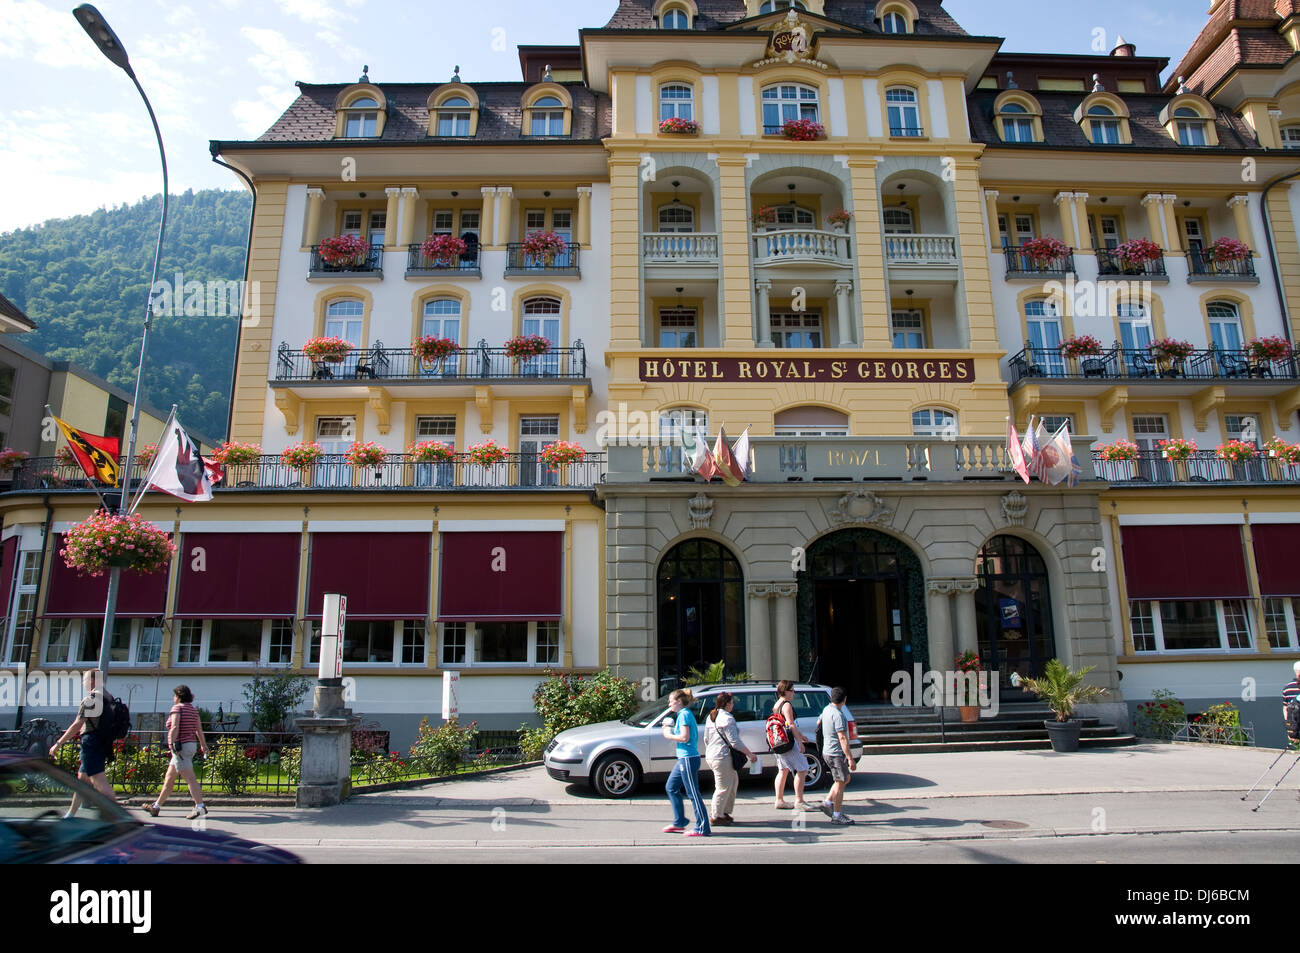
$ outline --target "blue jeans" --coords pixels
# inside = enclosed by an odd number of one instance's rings
[[[666,791],[673,810],[673,826],[685,828],[687,823],[684,811],[683,794],[690,798],[696,821],[695,829],[704,834],[711,834],[708,819],[708,814],[701,795],[698,783],[698,775],[701,760],[699,756],[679,757],[666,783]]]

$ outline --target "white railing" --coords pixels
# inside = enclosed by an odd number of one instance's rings
[[[956,239],[951,235],[904,234],[885,234],[884,239],[886,261],[892,264],[934,264],[955,265],[957,260]]]
[[[756,262],[769,263],[820,261],[846,264],[849,260],[849,243],[847,235],[837,232],[812,229],[782,229],[753,233],[754,254]]]
[[[643,233],[643,256],[646,261],[657,262],[716,262],[718,258],[718,235],[714,233]]]

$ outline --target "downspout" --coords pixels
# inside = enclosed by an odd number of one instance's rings
[[[1269,182],[1263,190],[1261,198],[1261,209],[1264,226],[1264,233],[1272,269],[1275,288],[1282,318],[1283,333],[1294,350],[1294,345],[1285,293],[1281,280],[1280,267],[1272,235],[1272,226],[1270,221],[1267,202],[1269,193],[1274,187],[1288,180],[1300,176],[1300,170],[1279,177]]]
[[[215,142],[210,145],[212,161],[217,164],[239,175],[249,187],[252,197],[246,247],[246,259],[244,281],[244,294],[241,298],[241,311],[236,342],[236,349],[232,358],[231,378],[228,391],[230,398],[226,436],[226,441],[232,438],[235,383],[243,329],[246,300],[249,286],[249,276],[251,269],[251,254],[257,198],[255,186],[249,176],[239,169],[219,159],[219,145]]]
[[[38,565],[38,584],[37,595],[39,595],[45,582],[44,577],[45,551],[49,543],[53,517],[53,510],[47,493],[42,499],[46,512],[46,519],[42,535],[42,543]],[[25,707],[26,686],[24,673],[24,685],[19,688],[14,728],[15,732],[21,729]],[[38,651],[40,639],[36,638],[30,651]]]

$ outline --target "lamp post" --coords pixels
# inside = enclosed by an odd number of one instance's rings
[[[137,371],[124,479],[120,477],[122,489],[117,498],[116,507],[119,515],[126,513],[130,487],[130,472],[134,462],[140,414],[143,369],[152,321],[152,290],[157,279],[168,208],[168,177],[164,146],[155,113],[130,64],[128,56],[116,34],[93,5],[83,4],[73,10],[73,15],[105,56],[128,75],[143,99],[157,139],[163,177],[162,210],[149,287],[146,297],[145,319]],[[121,571],[121,567],[113,566],[110,571],[98,666],[104,676],[102,686],[106,687]]]

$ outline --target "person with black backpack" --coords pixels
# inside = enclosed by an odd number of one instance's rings
[[[79,736],[80,746],[79,780],[90,782],[96,790],[111,799],[115,796],[106,775],[107,764],[112,751],[113,742],[126,736],[130,730],[130,715],[125,705],[102,688],[103,672],[93,668],[83,676],[83,686],[87,693],[80,704],[74,721],[50,749],[50,757],[56,757],[58,748],[75,736]],[[74,794],[71,804],[64,818],[74,817],[81,805],[80,794]]]
[[[1290,742],[1300,742],[1300,661],[1296,661],[1293,666],[1294,679],[1282,690],[1283,716],[1286,726],[1287,735]]]

